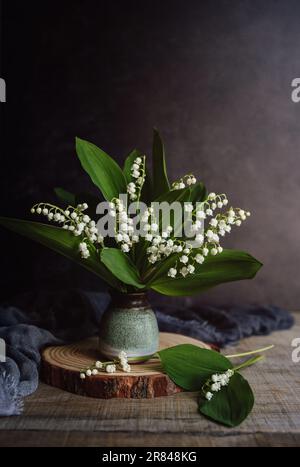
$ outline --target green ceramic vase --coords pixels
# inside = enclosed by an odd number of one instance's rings
[[[136,293],[128,294],[112,293],[112,300],[108,308],[105,312],[100,323],[99,346],[101,354],[110,359],[117,357],[120,351],[124,350],[130,358],[136,358],[139,362],[143,356],[145,361],[158,350],[159,340],[159,334],[157,320],[145,293]]]

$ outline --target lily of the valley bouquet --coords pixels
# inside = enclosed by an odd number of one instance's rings
[[[156,321],[141,298],[146,290],[151,289],[162,294],[173,296],[193,295],[222,283],[253,278],[262,264],[246,252],[223,249],[223,238],[246,220],[250,213],[242,208],[231,207],[225,193],[207,192],[203,183],[190,173],[171,183],[167,176],[164,147],[159,134],[155,129],[153,143],[152,168],[151,174],[144,154],[134,149],[126,158],[123,169],[106,153],[91,143],[77,138],[76,143],[77,154],[83,168],[100,191],[99,198],[89,195],[83,197],[59,188],[55,190],[64,205],[58,206],[52,203],[39,202],[30,209],[32,214],[42,216],[46,223],[0,218],[1,224],[38,242],[75,261],[100,277],[118,298],[115,308],[124,310],[133,309],[138,311],[141,318],[147,308],[147,313],[140,329],[132,336],[132,315],[124,315],[122,326],[128,326],[127,337],[117,333],[116,315],[112,318],[106,317],[103,323],[101,352],[110,357],[116,357],[121,349],[132,359],[153,355],[158,349],[158,334]],[[201,395],[200,411],[216,420],[232,426],[242,421],[252,408],[253,396],[250,387],[226,357],[213,351],[183,345],[163,350],[158,353],[165,370],[174,382],[188,390],[199,390]],[[96,366],[93,373],[89,368],[86,373],[97,375]],[[125,296],[126,305],[120,303],[120,297]],[[139,337],[147,347],[140,346]],[[240,409],[232,410],[231,403]],[[110,363],[110,372],[115,364]]]

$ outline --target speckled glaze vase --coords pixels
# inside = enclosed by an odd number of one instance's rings
[[[101,354],[110,359],[118,356],[119,352],[123,350],[132,358],[136,357],[139,362],[142,356],[146,358],[152,355],[158,350],[159,340],[159,332],[156,317],[149,303],[145,293],[122,294],[114,292],[112,295],[112,300],[108,308],[105,312],[100,323],[99,346]]]

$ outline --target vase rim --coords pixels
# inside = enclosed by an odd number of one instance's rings
[[[124,297],[130,297],[128,296],[138,297],[145,296],[147,295],[147,291],[139,292],[130,292],[130,293],[113,290],[110,290],[110,295],[116,295]]]
[[[150,306],[146,292],[121,293],[117,291],[113,291],[109,294],[111,295],[111,303],[121,308],[125,308],[133,306],[137,306],[146,308]]]

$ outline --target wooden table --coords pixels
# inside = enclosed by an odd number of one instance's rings
[[[36,393],[26,399],[24,415],[0,419],[0,446],[98,446],[115,447],[144,446],[153,447],[172,446],[176,447],[221,446],[300,446],[300,363],[292,363],[292,340],[300,335],[300,313],[295,315],[297,324],[289,331],[277,332],[269,336],[252,337],[244,340],[235,348],[226,348],[224,354],[251,349],[274,343],[277,347],[268,353],[267,360],[243,371],[254,389],[256,400],[253,412],[241,426],[231,429],[212,423],[197,413],[197,393],[182,393],[172,396],[153,399],[134,400],[120,399],[102,400],[82,397],[42,384]]]

